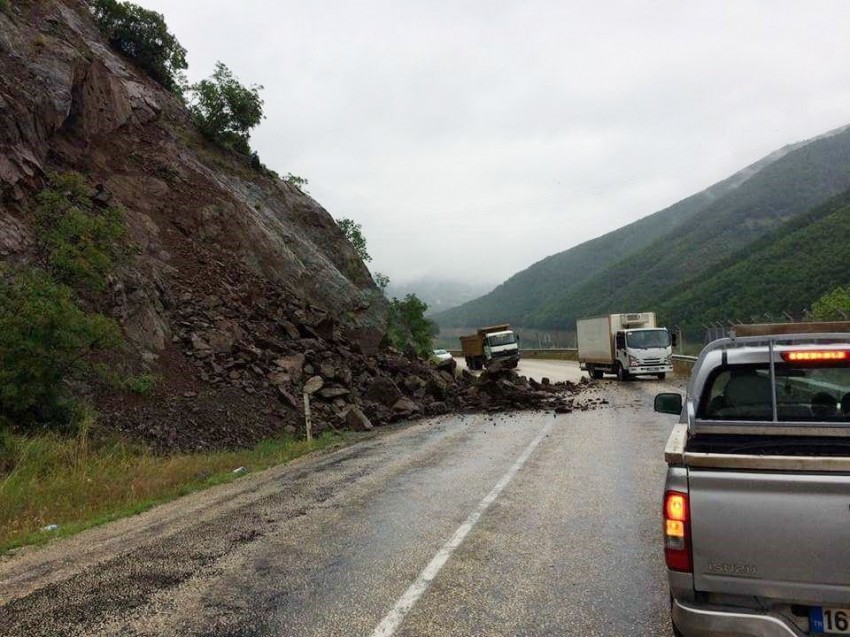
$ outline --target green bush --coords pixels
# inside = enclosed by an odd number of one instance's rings
[[[125,231],[123,212],[117,207],[98,208],[92,202],[90,189],[82,176],[75,172],[52,176],[50,186],[37,195],[38,204],[35,217],[36,251],[41,266],[58,281],[82,291],[97,291],[105,288],[107,276],[112,269],[114,259],[121,255],[119,242]]]
[[[815,320],[824,321],[847,320],[850,316],[850,286],[845,287],[840,287],[824,295],[812,304],[812,315]]]
[[[295,175],[290,172],[282,179],[287,183],[296,187],[303,192],[309,194],[306,187],[310,182],[305,178]]]
[[[251,130],[258,125],[263,118],[263,102],[258,92],[264,87],[257,85],[246,88],[235,78],[227,66],[218,61],[212,77],[192,85],[189,90],[191,96],[189,109],[196,125],[202,134],[209,139],[246,155],[250,155],[249,139]]]
[[[432,348],[432,339],[437,328],[435,324],[423,316],[429,307],[414,294],[408,294],[402,301],[395,297],[390,301],[388,317],[388,327],[387,337],[391,345],[402,351],[411,345],[420,356],[427,356]]]
[[[184,80],[181,72],[187,68],[186,51],[168,30],[163,15],[128,2],[120,2],[116,0],[91,0],[91,10],[101,31],[112,46],[139,64],[151,77],[165,88],[178,94],[182,93]]]
[[[73,291],[66,286],[55,282],[43,271],[32,269],[5,273],[0,280],[0,412],[23,426],[34,421],[68,421],[70,404],[67,381],[77,378],[88,370],[93,355],[118,345],[121,341],[120,330],[114,321],[103,316],[84,312],[76,302]]]
[[[159,376],[152,374],[141,374],[141,375],[129,377],[122,382],[123,386],[130,391],[136,394],[145,395],[154,389],[160,378]]]

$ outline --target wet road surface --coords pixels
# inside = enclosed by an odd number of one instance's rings
[[[658,517],[664,474],[663,447],[674,419],[651,412],[652,396],[670,385],[649,380],[627,383],[601,382],[579,401],[604,396],[611,404],[604,407],[565,415],[537,412],[489,416],[452,416],[388,430],[353,446],[260,474],[132,519],[0,564],[0,635],[214,635],[218,636],[359,635],[567,635],[668,636],[667,599]],[[66,562],[75,551],[88,556],[76,568]],[[572,375],[570,364],[533,361],[563,367]]]

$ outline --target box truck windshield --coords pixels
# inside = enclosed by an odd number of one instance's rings
[[[670,335],[668,331],[663,328],[658,330],[644,330],[628,332],[626,336],[627,346],[632,349],[668,348],[671,344]]]

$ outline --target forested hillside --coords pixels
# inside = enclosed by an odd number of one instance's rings
[[[780,150],[702,192],[628,226],[548,258],[511,277],[490,294],[435,316],[441,326],[461,326],[507,321],[526,327],[571,329],[577,317],[651,306],[693,278],[697,278],[777,227],[850,188],[850,131],[843,130]]]
[[[665,299],[659,299],[653,306],[658,308],[669,324],[697,326],[707,322],[733,320],[747,321],[768,319],[763,314],[780,317],[784,311],[798,317],[822,295],[850,282],[850,191],[780,227],[726,260],[712,276],[689,282],[681,286]]]

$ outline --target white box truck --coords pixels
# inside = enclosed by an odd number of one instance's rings
[[[624,313],[577,320],[577,340],[580,369],[588,371],[592,378],[601,379],[604,373],[615,374],[619,380],[626,380],[635,375],[653,375],[663,380],[668,372],[672,372],[672,348],[675,344],[675,337],[665,328],[656,326],[655,312]]]

